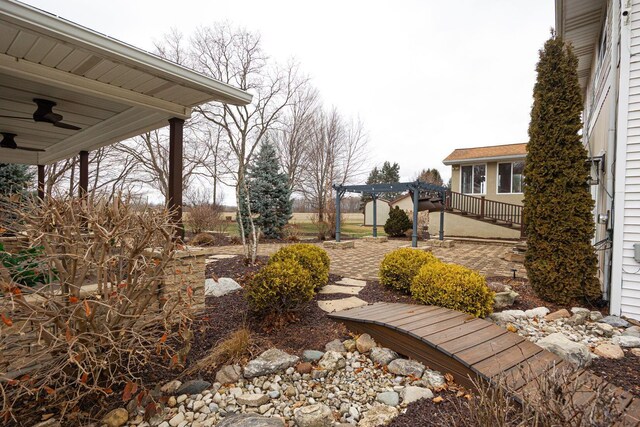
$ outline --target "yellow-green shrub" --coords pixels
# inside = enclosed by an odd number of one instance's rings
[[[409,293],[411,284],[413,279],[423,265],[440,262],[435,256],[429,252],[410,248],[399,248],[385,255],[381,263],[379,273],[379,278],[382,285],[398,290],[402,292]]]
[[[485,317],[492,312],[494,293],[488,288],[484,277],[470,269],[454,264],[440,263],[428,263],[420,268],[411,285],[411,294],[414,299],[423,304],[439,306],[468,313],[477,317]]]
[[[326,251],[314,245],[308,244],[292,244],[281,248],[270,258],[269,262],[276,262],[291,258],[297,262],[310,273],[312,281],[316,290],[322,288],[328,281],[330,264],[330,260]]]
[[[285,259],[280,261],[270,262],[251,278],[246,286],[248,303],[251,309],[256,312],[271,313],[283,313],[297,310],[310,301],[314,295],[314,286],[309,272],[293,259]]]

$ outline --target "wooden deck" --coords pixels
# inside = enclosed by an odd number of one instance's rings
[[[551,370],[573,370],[572,366],[560,358],[518,335],[498,326],[491,322],[449,309],[431,306],[391,303],[376,303],[370,305],[330,314],[331,318],[342,321],[351,330],[358,333],[368,333],[380,344],[423,363],[432,369],[452,374],[457,383],[469,388],[474,388],[474,381],[495,383],[501,381],[520,400],[535,401],[538,382],[535,380]],[[640,426],[640,400],[620,388],[611,385],[587,371],[582,370],[571,374],[578,377],[578,388],[572,391],[574,406],[581,405],[586,408],[596,395],[595,390],[604,387],[615,396],[617,406],[625,409],[624,420],[618,425],[631,426]]]

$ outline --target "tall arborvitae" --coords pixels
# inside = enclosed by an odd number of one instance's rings
[[[537,81],[534,88],[534,103],[532,108],[525,168],[524,210],[527,242],[525,265],[531,285],[539,296],[548,301],[565,304],[573,300],[584,298],[591,300],[598,298],[600,294],[599,282],[596,277],[597,259],[591,242],[595,228],[592,210],[594,205],[587,182],[589,175],[589,164],[580,132],[582,126],[581,119],[582,103],[577,71],[578,61],[570,46],[565,44],[562,39],[553,34],[540,52],[540,59],[537,65]]]
[[[281,172],[275,148],[266,141],[261,147],[256,159],[249,172],[248,179],[251,211],[254,216],[254,222],[266,238],[281,238],[283,228],[291,217],[292,211],[292,203],[287,174]]]

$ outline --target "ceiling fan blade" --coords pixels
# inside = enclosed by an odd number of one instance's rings
[[[58,121],[53,123],[54,126],[57,127],[65,129],[76,130],[81,130],[81,128],[70,124]]]
[[[32,120],[32,117],[15,116],[5,115],[0,115],[0,118],[18,119],[25,120]]]
[[[39,115],[38,119],[35,119],[35,114],[33,118],[37,121],[43,121],[54,124],[61,121],[63,117],[62,115],[56,113],[50,112],[49,112],[45,114]]]
[[[40,152],[45,152],[45,150],[43,149],[27,147],[16,147],[16,149],[25,151]]]

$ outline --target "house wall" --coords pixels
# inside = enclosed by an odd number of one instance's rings
[[[507,194],[497,193],[497,176],[498,162],[485,162],[486,166],[486,194],[484,194],[486,199],[521,205],[523,204],[523,194],[521,193]],[[474,162],[472,163],[463,163],[452,165],[452,174],[451,187],[453,192],[462,192],[461,183],[461,165],[480,164],[483,162]],[[500,163],[505,163],[515,161],[506,159],[499,162]],[[473,194],[473,196],[481,196],[481,194]]]
[[[376,206],[377,225],[383,227],[389,217],[390,206],[388,202],[380,200],[378,200]],[[373,226],[373,201],[370,201],[365,204],[364,215],[364,226]]]
[[[501,239],[520,240],[520,230],[512,230],[504,227],[470,218],[445,212],[444,225],[444,233],[445,237],[468,237],[494,239]],[[431,212],[429,215],[429,233],[433,238],[437,238],[440,227],[440,212]]]

